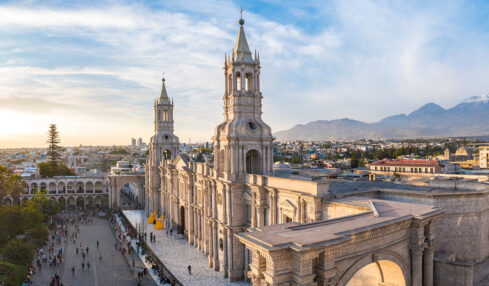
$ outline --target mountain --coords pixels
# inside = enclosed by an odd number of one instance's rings
[[[489,135],[489,93],[481,96],[474,96],[466,99],[457,105],[449,109],[445,109],[434,103],[428,103],[407,115],[400,114],[387,117],[375,123],[366,123],[352,119],[320,120],[294,126],[290,129],[273,133],[278,141],[299,140],[350,140],[354,139],[397,138],[430,137],[455,136],[484,136]]]

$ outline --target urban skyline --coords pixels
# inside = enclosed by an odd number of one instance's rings
[[[153,100],[158,95],[164,70],[169,96],[175,100],[175,133],[185,142],[190,138],[195,142],[210,141],[213,127],[222,120],[222,114],[215,109],[222,97],[222,67],[225,53],[229,54],[236,35],[240,6],[244,9],[245,26],[267,66],[262,70],[265,118],[275,132],[287,129],[298,123],[347,117],[368,122],[374,122],[388,115],[409,112],[428,102],[435,102],[446,108],[468,97],[487,93],[488,33],[488,5],[483,3],[434,2],[427,7],[425,3],[386,3],[364,2],[353,5],[342,1],[297,3],[291,2],[210,2],[203,6],[197,2],[181,4],[177,1],[137,3],[133,2],[111,3],[31,2],[6,2],[0,5],[1,61],[0,113],[2,120],[15,123],[1,126],[0,147],[43,147],[47,128],[50,123],[57,123],[65,146],[126,144],[133,134],[148,140],[153,131]]]

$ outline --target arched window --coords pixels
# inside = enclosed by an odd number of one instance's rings
[[[238,90],[242,90],[242,87],[241,76],[240,72],[237,72],[236,75],[237,86],[236,89]]]
[[[230,74],[228,78],[228,94],[231,94],[233,89],[233,84],[232,75]]]
[[[164,110],[164,121],[168,121],[168,110]]]
[[[248,92],[251,92],[253,87],[252,74],[248,73],[245,75],[246,81],[245,80],[246,84],[245,90]]]
[[[171,151],[167,149],[166,148],[163,152],[164,159],[167,160],[171,159]]]
[[[249,174],[261,174],[261,160],[259,152],[257,150],[253,149],[253,150],[248,151],[246,155],[246,172]]]

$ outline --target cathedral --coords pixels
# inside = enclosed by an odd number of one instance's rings
[[[213,137],[213,162],[200,163],[179,152],[179,138],[173,134],[173,101],[169,99],[163,78],[161,94],[154,104],[155,135],[151,138],[149,156],[146,166],[145,191],[145,215],[155,212],[165,217],[165,226],[183,235],[188,242],[207,255],[209,267],[219,272],[230,281],[249,280],[255,285],[360,285],[374,273],[385,273],[375,278],[382,283],[373,285],[432,285],[435,221],[442,213],[436,206],[386,200],[375,192],[371,197],[354,194],[344,198],[331,193],[331,182],[274,170],[273,155],[273,138],[271,129],[262,119],[262,94],[260,86],[260,59],[257,53],[252,54],[243,28],[244,20],[240,19],[237,39],[231,55],[225,57],[223,70],[225,79],[223,100],[224,120],[215,129]],[[377,267],[379,271],[363,270],[367,267]]]

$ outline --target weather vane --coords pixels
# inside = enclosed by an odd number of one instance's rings
[[[162,78],[164,82],[165,78],[165,72],[163,72],[163,78]]]
[[[240,11],[241,17],[239,21],[239,24],[242,26],[244,23],[244,21],[242,17],[243,13],[243,9],[241,7]]]

